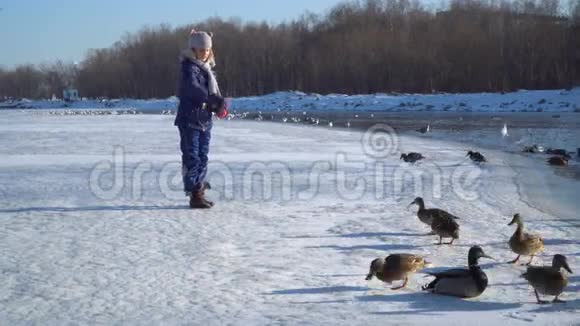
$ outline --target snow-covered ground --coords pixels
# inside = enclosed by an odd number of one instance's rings
[[[532,290],[519,275],[525,268],[504,263],[516,256],[508,250],[507,241],[515,228],[506,226],[515,212],[522,214],[528,231],[543,235],[547,249],[535,262],[547,265],[555,252],[566,255],[575,274],[580,270],[580,241],[578,206],[564,206],[557,215],[542,208],[561,203],[547,191],[524,195],[521,187],[538,187],[555,172],[536,160],[494,149],[484,151],[490,163],[478,168],[464,157],[467,144],[451,141],[452,137],[397,135],[386,127],[367,132],[237,120],[216,122],[212,137],[210,179],[214,188],[208,195],[218,202],[211,211],[189,211],[180,186],[178,135],[171,116],[160,115],[54,116],[42,111],[0,111],[0,320],[7,324],[66,324],[347,325],[398,324],[463,325],[537,325],[578,325],[580,308],[580,277],[573,273],[563,297],[567,304],[536,305]],[[490,280],[490,287],[477,299],[464,300],[423,293],[419,287],[430,280],[420,273],[413,276],[407,290],[392,291],[378,281],[364,281],[371,260],[395,252],[424,254],[436,269],[466,265],[467,250],[476,243],[497,260],[480,261]],[[424,196],[428,207],[440,207],[460,216],[461,238],[452,246],[437,246],[408,204],[418,195]],[[428,159],[415,167],[399,160],[400,152],[421,151]],[[577,182],[567,185],[579,190]]]
[[[393,94],[349,95],[335,94],[323,95],[298,92],[279,92],[262,96],[237,98],[231,99],[231,110],[240,113],[261,111],[259,112],[328,111],[339,111],[343,110],[362,111],[405,112],[427,111],[464,112],[580,112],[580,88],[574,88],[570,90],[542,90],[528,91],[524,90],[502,94],[498,93],[440,94]],[[23,100],[0,103],[0,108],[32,108],[51,109],[67,107],[73,109],[102,109],[133,110],[141,112],[167,112],[176,110],[178,102],[176,96],[165,99],[137,100],[133,99],[97,100],[86,100],[67,103],[59,100],[53,101],[43,101]]]

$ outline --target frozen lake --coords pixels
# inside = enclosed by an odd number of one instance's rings
[[[384,126],[372,132],[241,120],[216,121],[212,137],[209,178],[215,188],[207,194],[218,203],[209,211],[191,211],[181,190],[178,134],[171,115],[58,116],[39,111],[0,111],[0,319],[9,324],[182,324],[233,325],[300,324],[366,325],[379,323],[449,325],[471,325],[505,323],[516,325],[577,325],[580,308],[580,277],[573,273],[561,305],[537,305],[532,290],[520,276],[526,267],[504,263],[515,257],[506,244],[515,228],[506,226],[514,213],[521,213],[528,231],[544,236],[546,251],[535,260],[537,264],[549,264],[554,253],[566,254],[572,271],[580,271],[580,225],[577,202],[569,197],[580,190],[578,181],[544,164],[544,159],[514,153],[524,142],[543,141],[565,133],[560,143],[576,134],[573,128],[557,133],[558,128],[527,134],[523,127],[504,140],[489,129],[473,129],[458,135],[448,128],[428,135],[395,132]],[[431,295],[419,289],[430,280],[420,273],[413,276],[407,289],[394,291],[378,281],[364,281],[371,259],[405,251],[425,256],[434,264],[433,270],[466,265],[467,250],[476,243],[497,260],[481,260],[491,284],[479,298],[467,300]],[[452,246],[437,246],[408,204],[418,195],[424,197],[428,207],[439,207],[461,217],[460,239]],[[421,152],[428,159],[415,166],[399,161],[400,152]],[[490,162],[479,167],[464,157],[468,149],[481,149]]]

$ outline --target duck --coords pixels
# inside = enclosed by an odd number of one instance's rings
[[[432,265],[421,256],[405,253],[399,254],[392,254],[383,259],[379,257],[371,262],[369,272],[365,279],[370,281],[373,277],[373,276],[386,283],[390,283],[399,280],[404,280],[403,284],[400,286],[392,288],[392,290],[397,290],[406,287],[410,275],[422,269]]]
[[[565,273],[561,271],[563,267],[567,272],[572,273],[565,256],[557,253],[553,258],[551,266],[532,266],[528,267],[526,272],[521,275],[534,288],[534,292],[538,303],[541,304],[548,302],[540,299],[539,294],[556,296],[552,302],[557,303],[563,303],[564,301],[558,298],[568,284],[568,279]]]
[[[470,150],[471,151],[468,151],[466,156],[469,156],[471,160],[477,163],[487,162],[486,158],[480,153],[478,152],[474,152]]]
[[[451,269],[439,272],[430,272],[426,274],[436,277],[428,284],[422,287],[422,290],[432,293],[453,296],[463,298],[473,298],[482,294],[485,290],[488,284],[488,280],[487,276],[478,263],[479,258],[485,258],[494,259],[487,255],[480,246],[472,246],[468,253],[468,269],[462,268]]]
[[[543,153],[544,151],[543,147],[536,144],[535,144],[531,146],[524,146],[523,151],[523,152],[532,153]]]
[[[548,164],[553,165],[560,166],[564,166],[568,165],[568,159],[564,157],[558,156],[552,156],[554,157],[550,157],[547,161]]]
[[[564,149],[556,149],[548,148],[546,151],[547,154],[556,155],[563,157],[569,160],[571,157],[569,153]]]
[[[531,255],[530,261],[526,265],[530,265],[534,257],[534,255],[540,252],[544,249],[544,241],[539,235],[531,234],[523,232],[523,221],[520,214],[514,214],[512,221],[507,225],[510,226],[517,223],[517,228],[516,230],[509,240],[509,245],[512,251],[518,255],[514,260],[508,262],[514,264],[518,261],[521,255]]]
[[[417,216],[421,222],[431,227],[434,217],[449,217],[453,219],[460,219],[458,217],[438,208],[434,208],[426,209],[424,201],[422,197],[416,197],[413,202],[412,202],[407,206],[409,207],[414,204],[418,205],[419,209],[417,212]]]
[[[408,153],[409,154],[403,153],[401,154],[400,159],[404,160],[406,162],[410,163],[414,163],[425,158],[421,153],[412,152]]]
[[[454,240],[459,238],[459,224],[455,220],[455,219],[450,216],[434,216],[431,226],[432,232],[433,233],[439,236],[439,242],[436,244],[441,246],[443,238],[452,238],[450,242],[446,243],[450,245],[453,244]]]
[[[420,207],[417,212],[417,216],[421,222],[431,227],[431,234],[440,236],[438,245],[442,245],[442,238],[453,238],[448,244],[452,244],[455,239],[459,238],[459,225],[455,220],[460,219],[458,217],[438,208],[426,209],[423,199],[421,197],[417,197],[414,201],[409,204],[409,206],[416,204]]]
[[[531,146],[524,146],[524,149],[523,147],[522,152],[529,153],[535,153],[537,152],[535,146],[535,145]]]

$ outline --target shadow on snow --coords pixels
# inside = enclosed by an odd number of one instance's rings
[[[281,290],[277,290],[265,294],[272,295],[284,295],[305,294],[324,294],[342,292],[363,292],[368,291],[368,287],[352,286],[330,286],[332,287],[308,288],[304,288]]]
[[[0,209],[0,213],[18,213],[41,212],[73,212],[96,211],[134,211],[157,210],[166,210],[189,209],[187,205],[156,206],[157,205],[143,206],[120,205],[118,206],[96,206],[74,207],[28,207],[24,208],[4,209]]]
[[[376,295],[362,296],[358,298],[359,301],[368,302],[403,303],[408,303],[408,307],[403,310],[381,311],[373,313],[380,315],[395,315],[418,314],[433,314],[433,315],[456,311],[489,311],[513,309],[520,307],[520,303],[505,303],[469,300],[417,292],[415,293],[406,293],[387,295]]]

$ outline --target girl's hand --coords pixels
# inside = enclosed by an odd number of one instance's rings
[[[209,110],[216,113],[217,117],[221,119],[227,116],[227,110],[229,105],[228,101],[224,98],[218,95],[211,95],[208,99]]]
[[[213,94],[208,97],[207,103],[208,102],[209,109],[211,112],[215,112],[217,113],[220,108],[224,106],[225,100],[224,98],[218,95]]]
[[[216,114],[218,118],[222,119],[226,117],[228,113],[229,101],[225,99],[223,101],[223,105],[217,110]]]

